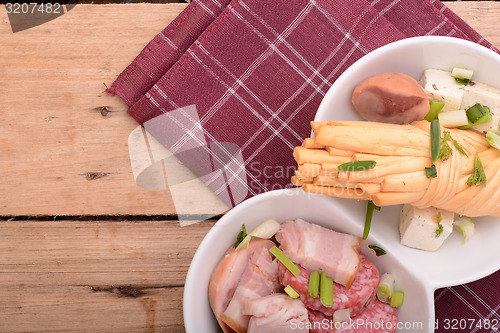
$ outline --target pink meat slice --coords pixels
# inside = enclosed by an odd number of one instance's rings
[[[308,325],[309,325],[308,312],[303,303],[298,299],[294,299],[284,294],[274,294],[264,297],[255,299],[247,303],[244,309],[244,313],[251,316],[249,322],[248,333],[260,333],[264,332],[281,333],[305,333],[309,332]]]
[[[220,326],[225,333],[235,332],[221,317],[225,313],[226,320],[238,322],[248,322],[248,317],[241,314],[232,315],[230,311],[235,311],[239,308],[238,303],[245,300],[241,298],[246,293],[253,293],[253,289],[257,294],[254,296],[268,295],[281,287],[277,278],[277,265],[272,260],[269,250],[275,244],[271,241],[255,238],[254,237],[246,248],[236,251],[232,248],[230,248],[214,270],[210,279],[208,291],[209,303]],[[226,311],[236,294],[237,298],[231,307],[229,312]],[[251,280],[255,278],[255,282]]]
[[[333,294],[334,296],[332,308],[326,307],[320,302],[319,297],[315,298],[311,297],[308,292],[310,272],[299,265],[300,275],[296,277],[282,264],[278,262],[278,273],[280,281],[284,286],[289,285],[298,292],[303,303],[310,309],[321,311],[326,315],[332,316],[335,311],[339,309],[350,309],[351,316],[356,316],[362,313],[365,309],[365,305],[376,296],[376,289],[379,282],[379,272],[375,265],[361,253],[361,263],[360,268],[349,290],[340,284],[334,283],[334,289]]]
[[[279,282],[277,274],[277,265],[269,251],[269,247],[267,244],[255,250],[255,252],[249,259],[247,268],[243,274],[229,303],[225,311],[221,314],[220,319],[227,325],[237,332],[242,333],[246,332],[249,324],[250,316],[244,314],[243,310],[247,305],[247,303],[257,298],[264,297],[283,290],[283,288]]]
[[[327,316],[319,311],[309,310],[310,332],[313,333],[392,333],[397,331],[398,317],[397,310],[388,304],[380,302],[376,297],[367,307],[363,313],[356,317],[351,318],[351,322],[338,323],[336,327],[333,321],[333,317]]]
[[[282,224],[280,231],[276,234],[276,238],[280,245],[281,250],[294,262],[297,263],[309,271],[317,270],[321,272],[325,271],[327,276],[332,277],[334,281],[349,288],[354,280],[360,266],[361,260],[359,254],[359,250],[362,240],[360,237],[334,231],[299,219],[295,221],[288,221]]]

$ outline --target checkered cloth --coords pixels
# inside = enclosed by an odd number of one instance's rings
[[[337,0],[195,0],[170,24],[152,40],[111,86],[108,92],[119,95],[130,107],[129,114],[160,142],[169,149],[230,207],[247,198],[269,190],[288,187],[295,168],[291,150],[310,134],[309,122],[313,119],[319,103],[331,85],[341,73],[360,57],[385,44],[408,37],[426,35],[443,35],[467,39],[498,51],[444,5],[437,0]],[[445,332],[449,328],[443,324],[446,319],[490,320],[491,325],[457,330],[461,332],[489,332],[498,320],[500,271],[481,281],[458,287],[441,289],[436,292],[437,332]]]

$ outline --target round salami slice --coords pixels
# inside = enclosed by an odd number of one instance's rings
[[[360,268],[351,286],[348,290],[340,284],[334,283],[333,292],[334,298],[332,307],[326,307],[322,305],[319,297],[315,298],[311,297],[308,292],[310,272],[299,265],[300,274],[297,278],[281,263],[278,264],[278,273],[281,284],[285,286],[290,285],[294,290],[298,292],[303,303],[310,309],[321,311],[326,315],[332,316],[335,311],[339,309],[350,309],[351,318],[363,312],[367,303],[375,298],[376,290],[379,280],[379,273],[374,264],[363,255],[361,255],[361,263]]]
[[[367,307],[365,311],[357,317],[353,317],[350,321],[334,323],[333,317],[327,316],[321,312],[313,310],[309,310],[309,322],[310,333],[392,333],[397,331],[398,325],[398,317],[397,310],[388,304],[380,302],[376,297]]]

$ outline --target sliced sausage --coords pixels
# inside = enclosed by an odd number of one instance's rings
[[[350,322],[339,323],[335,324],[332,317],[326,315],[321,312],[309,309],[310,333],[392,333],[397,331],[398,319],[397,310],[388,304],[380,302],[376,297],[368,306],[364,312],[358,316],[351,318]]]
[[[398,73],[382,73],[370,77],[359,84],[355,89],[352,96],[353,105],[363,118],[370,121],[401,124],[408,124],[417,120],[422,120],[429,111],[429,100],[424,90],[416,80],[406,74]]]
[[[309,278],[310,272],[299,265],[300,274],[297,278],[281,263],[278,264],[278,273],[281,284],[285,286],[290,285],[294,290],[298,292],[302,301],[308,308],[320,311],[327,315],[332,316],[336,310],[347,308],[351,310],[351,316],[356,316],[363,312],[367,303],[375,298],[376,290],[379,280],[379,273],[375,265],[361,253],[361,263],[360,268],[352,284],[349,289],[337,283],[334,283],[333,296],[334,294],[333,307],[329,308],[322,305],[319,298],[313,298],[308,294]]]

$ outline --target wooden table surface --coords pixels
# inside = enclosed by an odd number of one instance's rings
[[[199,243],[214,223],[213,219],[183,227],[179,225],[171,194],[166,190],[147,190],[136,185],[132,174],[127,138],[137,124],[126,112],[127,108],[120,98],[107,95],[104,91],[152,38],[185,8],[187,4],[136,4],[100,5],[80,4],[63,16],[42,25],[17,33],[12,33],[4,5],[0,7],[0,209],[0,332],[183,332],[182,309],[183,284],[192,257]],[[500,2],[484,1],[462,2],[445,3],[487,39],[500,48]],[[207,207],[207,214],[217,214]]]

